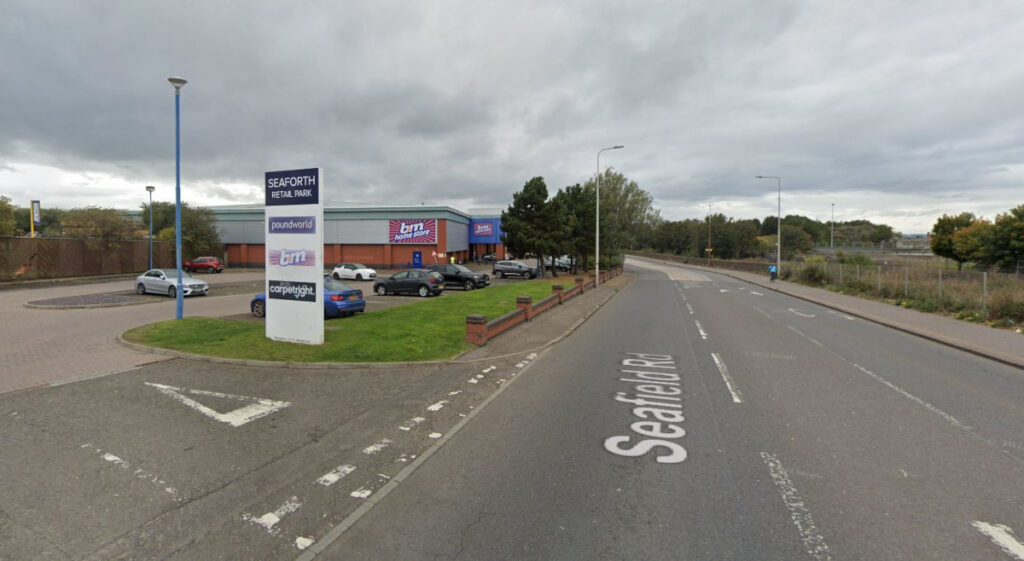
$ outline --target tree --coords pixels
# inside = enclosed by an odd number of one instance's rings
[[[567,231],[561,247],[558,251],[563,254],[573,256],[576,260],[576,264],[586,270],[588,266],[588,255],[594,251],[594,242],[595,198],[593,190],[589,190],[579,184],[574,184],[559,191],[552,200],[561,206],[566,221]]]
[[[937,220],[932,230],[931,248],[934,254],[956,261],[958,270],[962,270],[962,264],[969,259],[957,254],[953,239],[956,232],[971,225],[976,219],[972,213],[965,212],[955,216],[944,215]]]
[[[600,187],[601,253],[605,255],[618,255],[627,249],[636,247],[637,233],[656,223],[659,218],[657,211],[652,208],[652,197],[638,186],[636,182],[627,180],[624,175],[608,167],[601,176]],[[589,180],[584,187],[597,191],[595,180]]]
[[[782,259],[791,261],[796,253],[806,253],[814,249],[814,242],[810,235],[802,229],[797,227],[783,224],[782,229]]]
[[[181,208],[182,246],[183,260],[205,255],[219,255],[223,250],[216,224],[216,218],[212,211],[203,207],[193,207],[183,202]],[[173,202],[153,202],[153,231],[160,240],[169,242],[172,246],[175,242],[175,207]],[[144,229],[149,228],[149,205],[143,202],[141,215]]]
[[[549,204],[547,187],[542,177],[538,176],[533,178],[526,183],[521,191],[514,193],[512,205],[501,214],[502,232],[502,242],[511,253],[518,256],[537,256],[539,267],[543,268],[543,258],[546,252],[560,243],[564,237],[558,234],[564,232],[564,224],[555,224],[560,218],[560,204]]]
[[[953,241],[954,254],[963,260],[983,264],[988,264],[992,262],[991,253],[992,245],[991,240],[993,232],[992,224],[984,219],[976,219],[971,225],[957,230],[953,235]]]
[[[0,196],[0,236],[14,236],[17,232],[17,225],[14,206],[11,203],[11,199],[5,196]]]
[[[110,208],[88,207],[68,210],[64,214],[62,227],[65,234],[71,237],[86,240],[88,245],[98,249],[117,247],[117,242],[134,238],[135,223],[123,215],[122,211]]]

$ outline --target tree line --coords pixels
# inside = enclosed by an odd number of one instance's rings
[[[148,203],[142,203],[140,220],[135,219],[122,210],[92,206],[72,209],[42,208],[40,212],[40,223],[35,230],[37,236],[83,239],[99,248],[115,247],[119,241],[146,239],[149,231],[150,209]],[[206,207],[194,207],[182,202],[182,252],[184,257],[193,257],[201,255],[218,255],[223,251],[213,212]],[[0,195],[0,236],[26,236],[31,231],[30,222],[31,208],[14,206],[8,197]],[[172,202],[153,202],[153,225],[154,239],[174,245],[175,241],[175,208]]]
[[[993,267],[1003,270],[1019,270],[1024,261],[1024,205],[1020,205],[1003,214],[996,215],[995,220],[991,221],[968,212],[952,215],[944,215],[938,219],[932,229],[931,248],[934,254],[954,260],[957,264],[958,270],[962,270],[963,264],[969,262],[985,268]]]

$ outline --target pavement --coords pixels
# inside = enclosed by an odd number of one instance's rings
[[[626,262],[641,265],[645,262],[649,262],[711,272],[741,280],[768,290],[773,290],[844,313],[1009,365],[1024,369],[1024,335],[1013,330],[1000,329],[935,314],[926,313],[880,302],[780,280],[772,283],[767,276],[717,268],[688,265],[683,266],[673,262],[631,257]]]

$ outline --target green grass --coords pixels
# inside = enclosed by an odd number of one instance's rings
[[[422,299],[414,303],[325,322],[325,344],[320,346],[282,342],[266,339],[264,322],[202,318],[188,318],[147,325],[126,332],[123,337],[129,341],[196,354],[239,359],[299,362],[388,362],[442,360],[456,356],[472,347],[465,339],[465,316],[472,314],[484,314],[491,320],[514,310],[517,295],[530,295],[535,303],[551,294],[552,280],[537,280],[529,281],[466,292],[453,290],[438,298]],[[391,298],[413,298],[395,296]]]

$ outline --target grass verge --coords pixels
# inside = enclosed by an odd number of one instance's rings
[[[529,295],[536,302],[551,294],[552,281],[541,279],[465,292],[453,290],[440,297],[345,318],[326,320],[325,343],[320,346],[275,341],[266,338],[264,323],[210,318],[189,318],[166,321],[139,327],[125,333],[124,338],[131,342],[196,354],[239,359],[296,362],[393,362],[439,360],[449,359],[473,347],[465,339],[465,317],[470,314],[482,314],[492,319],[514,310],[517,295]]]

